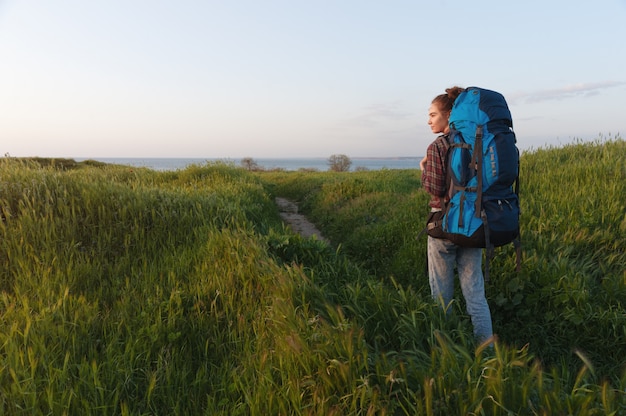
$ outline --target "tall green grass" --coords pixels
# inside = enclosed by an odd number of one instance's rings
[[[427,202],[415,170],[342,173],[251,173],[225,164],[199,165],[172,172],[85,163],[33,163],[7,158],[0,160],[0,364],[0,414],[180,414],[269,415],[290,414],[508,414],[620,414],[626,412],[624,357],[624,234],[614,229],[621,204],[601,199],[612,208],[593,212],[579,221],[580,205],[569,204],[571,228],[585,228],[593,243],[580,246],[567,221],[539,232],[530,219],[539,215],[538,223],[554,221],[562,215],[557,201],[570,201],[561,194],[543,197],[542,182],[556,167],[540,160],[574,151],[567,148],[542,150],[523,156],[523,169],[537,163],[535,176],[523,179],[523,187],[537,181],[538,189],[525,191],[523,237],[526,254],[523,274],[515,275],[507,252],[499,254],[488,290],[499,340],[493,349],[476,345],[460,299],[449,318],[430,300],[425,273],[425,241],[415,237],[423,225]],[[279,194],[295,199],[333,241],[333,245],[295,235],[282,224],[271,197]],[[607,154],[602,176],[623,179],[623,141],[579,146]],[[602,262],[600,273],[584,262]],[[624,187],[613,189],[622,196],[622,223]],[[601,223],[607,231],[593,231]]]
[[[512,250],[508,247],[500,249],[492,265],[493,277],[486,287],[496,329],[501,342],[526,351],[544,366],[558,372],[565,385],[574,385],[581,365],[588,380],[597,383],[610,379],[617,385],[623,384],[626,368],[623,358],[626,353],[626,271],[626,228],[626,181],[626,143],[619,138],[589,143],[577,143],[561,148],[541,149],[524,154],[521,161],[523,271],[516,274]],[[275,173],[262,175],[273,185],[273,192],[295,199],[328,237],[354,260],[384,281],[401,284],[423,298],[428,291],[425,267],[425,237],[416,242],[415,237],[422,228],[427,212],[427,197],[418,185],[419,172],[382,171],[353,174],[327,174]],[[458,310],[463,311],[463,300],[459,299]],[[365,185],[360,175],[369,175]]]
[[[523,273],[519,276],[509,275],[496,282],[495,302],[501,317],[499,324],[515,343],[530,342],[532,350],[546,361],[555,364],[563,362],[563,356],[576,359],[575,351],[582,351],[594,365],[598,376],[617,376],[626,369],[623,356],[626,351],[626,239],[626,141],[618,140],[601,140],[591,143],[577,143],[561,148],[540,149],[522,158],[521,178],[522,194],[522,239],[525,257]],[[506,271],[510,265],[504,261],[498,266]]]
[[[4,160],[1,167],[3,218],[0,243],[2,305],[0,309],[0,414],[191,414],[233,406],[226,386],[232,385],[231,372],[254,336],[249,324],[255,317],[263,297],[263,284],[277,273],[271,262],[264,261],[265,240],[259,236],[256,229],[278,224],[278,215],[256,179],[224,166],[194,167],[182,172],[164,174],[127,168],[79,169],[67,172]]]
[[[373,274],[383,277],[392,276],[405,286],[423,287],[423,282],[415,282],[416,272],[426,271],[425,240],[416,238],[425,225],[425,219],[429,210],[427,193],[421,192],[420,176],[418,170],[380,170],[360,172],[283,172],[261,173],[262,178],[267,182],[271,192],[290,198],[299,203],[300,208],[322,229],[324,234],[341,247],[343,251]]]

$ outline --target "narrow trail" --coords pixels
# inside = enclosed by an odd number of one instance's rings
[[[309,221],[304,215],[298,213],[298,206],[294,202],[282,197],[276,197],[275,202],[278,207],[280,215],[284,222],[295,232],[307,238],[314,236],[319,240],[330,244],[330,241],[324,237],[314,224]]]

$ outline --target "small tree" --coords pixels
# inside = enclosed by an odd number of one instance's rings
[[[343,154],[334,154],[329,157],[328,162],[329,166],[329,170],[337,172],[342,172],[349,171],[352,163],[351,159],[347,156]]]
[[[254,161],[254,159],[250,157],[246,157],[242,159],[240,163],[242,167],[249,171],[256,171],[260,170],[260,168],[256,161]]]

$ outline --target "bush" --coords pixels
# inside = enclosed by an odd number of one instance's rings
[[[351,159],[347,156],[343,154],[335,154],[330,156],[328,160],[329,170],[336,172],[345,172],[350,170],[352,163]]]

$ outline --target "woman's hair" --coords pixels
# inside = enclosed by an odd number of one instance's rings
[[[446,93],[437,96],[433,99],[432,104],[437,104],[441,112],[448,113],[451,111],[455,100],[465,89],[457,86],[445,89]]]

